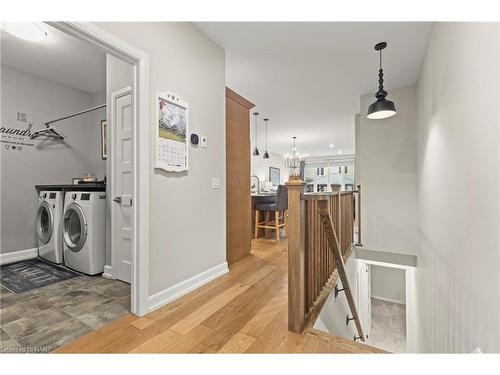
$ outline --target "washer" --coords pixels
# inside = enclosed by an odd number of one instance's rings
[[[65,196],[64,207],[64,212],[62,223],[64,258],[64,262],[66,266],[77,271],[90,275],[103,274],[105,262],[105,241],[106,219],[106,197],[105,192],[67,192]]]
[[[45,259],[54,263],[59,264],[63,262],[63,252],[61,228],[61,220],[63,209],[63,193],[60,191],[40,191],[36,220],[36,231],[38,254],[41,258]]]

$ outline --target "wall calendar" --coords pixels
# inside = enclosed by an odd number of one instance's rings
[[[156,109],[157,116],[156,125],[157,131],[156,154],[156,160],[155,167],[170,172],[180,172],[188,170],[188,150],[187,137],[189,124],[188,117],[189,105],[178,96],[168,92],[157,92]]]

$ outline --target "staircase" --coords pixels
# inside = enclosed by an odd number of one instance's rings
[[[356,191],[325,193],[303,193],[304,182],[298,180],[291,180],[287,183],[288,189],[288,211],[289,225],[288,248],[288,267],[289,271],[288,284],[288,325],[290,331],[311,335],[344,345],[355,346],[362,352],[382,352],[382,350],[363,344],[365,337],[345,268],[345,262],[352,253],[354,245],[354,223],[355,211],[359,222],[359,196],[355,200]],[[340,279],[343,289],[337,289],[337,293],[344,293],[348,303],[349,311],[347,316],[337,317],[349,324],[352,320],[356,329],[352,341],[341,337],[330,335],[312,328],[325,302]]]

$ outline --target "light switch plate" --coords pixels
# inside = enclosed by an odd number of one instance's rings
[[[200,144],[202,148],[206,148],[208,147],[208,143],[207,136],[202,135],[201,134],[200,139],[201,137]]]
[[[212,177],[212,188],[215,189],[219,189],[220,187],[220,177]]]

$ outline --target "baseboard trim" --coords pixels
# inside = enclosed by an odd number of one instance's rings
[[[405,302],[392,299],[383,297],[379,297],[379,296],[372,295],[371,297],[374,299],[376,299],[387,302],[399,304],[403,305],[407,305],[406,304]]]
[[[183,281],[171,287],[165,289],[149,297],[149,313],[181,297],[186,294],[219,277],[229,272],[227,261],[198,274]]]
[[[109,279],[113,279],[112,271],[112,267],[108,265],[105,265],[104,267],[104,271],[102,275],[102,277],[109,278]]]
[[[37,258],[38,256],[38,248],[33,248],[31,249],[21,250],[17,251],[0,254],[0,265],[3,265],[17,262],[25,260]]]

